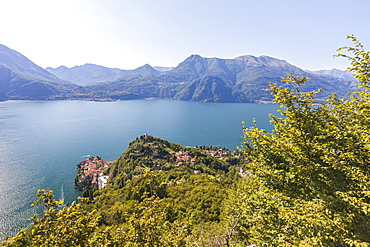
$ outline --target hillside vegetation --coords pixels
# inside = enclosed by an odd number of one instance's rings
[[[281,116],[270,116],[274,130],[270,133],[256,127],[243,128],[244,140],[239,154],[216,148],[227,155],[221,159],[209,154],[204,147],[193,148],[180,146],[161,139],[145,135],[132,142],[116,163],[104,171],[110,176],[107,188],[95,191],[92,198],[88,197],[62,208],[57,207],[63,202],[53,200],[52,192],[42,190],[36,195],[45,208],[44,215],[34,217],[30,228],[19,232],[18,236],[5,240],[3,246],[215,246],[370,246],[370,80],[370,54],[354,36],[348,36],[354,43],[354,47],[344,47],[340,49],[350,53],[337,55],[347,57],[351,63],[350,69],[363,88],[350,95],[349,99],[341,99],[334,95],[319,105],[315,96],[319,91],[303,92],[299,89],[309,78],[288,75],[282,79],[291,87],[283,88],[271,83],[269,89],[277,102],[281,105]]]
[[[81,245],[102,246],[106,244],[121,246],[125,244],[143,242],[152,243],[156,246],[179,246],[192,241],[189,235],[198,234],[203,237],[204,226],[209,225],[210,229],[226,219],[223,214],[224,204],[228,194],[237,180],[241,178],[239,163],[241,159],[240,153],[223,148],[215,147],[186,147],[150,136],[144,135],[131,142],[128,148],[114,164],[109,166],[104,172],[109,175],[109,182],[106,188],[99,190],[95,188],[93,196],[89,197],[90,193],[85,193],[87,198],[81,198],[80,202],[58,209],[59,202],[53,200],[50,191],[39,191],[38,196],[47,208],[45,214],[35,221],[29,230],[22,231],[17,238],[7,241],[10,243],[31,246],[37,243],[49,246],[59,245],[62,237],[66,246],[71,240]],[[80,220],[84,225],[76,226],[73,219]],[[43,233],[53,233],[53,238]]]

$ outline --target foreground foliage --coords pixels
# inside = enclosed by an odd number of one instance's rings
[[[351,94],[349,100],[342,100],[333,95],[327,100],[326,104],[317,105],[314,96],[317,92],[299,92],[300,87],[308,78],[288,76],[283,79],[293,88],[280,88],[273,84],[269,87],[275,97],[276,102],[280,104],[282,117],[272,117],[271,122],[274,127],[272,133],[253,127],[244,129],[245,141],[243,148],[252,175],[242,181],[230,202],[230,211],[239,217],[239,235],[244,241],[262,246],[370,246],[370,171],[369,167],[370,155],[370,103],[369,99],[370,65],[369,52],[365,52],[355,37],[351,36],[355,44],[354,48],[342,48],[354,53],[354,57],[347,55],[338,55],[349,57],[352,62],[351,69],[364,89]]]

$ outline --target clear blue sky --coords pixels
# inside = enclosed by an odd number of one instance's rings
[[[42,67],[57,67],[63,65],[68,67],[90,63],[124,69],[132,69],[148,63],[153,66],[176,66],[191,54],[198,54],[205,57],[233,58],[242,55],[266,55],[285,60],[299,67],[312,70],[336,68],[345,69],[349,63],[343,58],[332,58],[338,47],[351,44],[345,35],[354,34],[362,41],[366,49],[370,49],[370,0],[364,0],[199,0],[31,0],[0,0],[0,43],[21,53]]]

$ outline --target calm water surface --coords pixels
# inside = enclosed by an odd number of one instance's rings
[[[9,235],[14,236],[19,228],[28,227],[29,223],[27,219],[37,212],[35,208],[31,208],[30,204],[37,199],[35,195],[38,189],[52,189],[57,199],[64,199],[66,203],[72,202],[80,193],[74,190],[73,186],[77,163],[89,156],[99,156],[107,160],[115,160],[124,152],[130,142],[140,135],[147,134],[162,138],[186,146],[204,145],[223,146],[234,150],[242,141],[241,121],[245,121],[246,126],[251,126],[253,117],[257,119],[257,123],[260,128],[270,129],[268,114],[275,113],[279,105],[205,103],[161,100],[139,100],[135,101],[101,102],[77,101],[12,101],[0,102],[0,241]]]

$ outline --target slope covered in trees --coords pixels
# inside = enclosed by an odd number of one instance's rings
[[[351,63],[350,69],[363,87],[344,100],[332,95],[324,104],[318,104],[315,96],[319,91],[302,92],[301,87],[308,78],[289,75],[283,79],[290,87],[280,87],[274,83],[270,85],[270,90],[281,107],[281,116],[270,116],[274,128],[271,133],[255,127],[243,128],[245,140],[241,149],[244,159],[235,163],[235,156],[221,161],[210,155],[202,148],[183,147],[151,136],[144,136],[132,142],[127,150],[109,170],[110,181],[107,188],[94,192],[94,202],[89,199],[58,209],[59,202],[53,200],[50,192],[40,191],[38,195],[46,210],[43,216],[33,218],[34,222],[30,229],[20,231],[19,235],[4,242],[4,246],[134,246],[354,246],[370,246],[370,171],[369,167],[370,153],[370,52],[364,51],[363,46],[354,36],[350,36],[355,46],[339,49],[349,51],[349,55],[341,54],[337,56],[347,57]]]
[[[39,218],[35,217],[35,221],[31,228],[20,233],[17,238],[7,240],[10,246],[34,246],[47,243],[47,246],[68,246],[68,242],[74,241],[75,245],[88,246],[135,246],[134,243],[141,245],[145,243],[149,246],[181,246],[196,241],[202,241],[203,229],[210,229],[224,221],[223,209],[227,196],[235,181],[241,178],[238,163],[240,159],[240,153],[223,148],[209,147],[186,147],[150,136],[144,135],[131,142],[128,148],[115,163],[111,165],[104,171],[109,177],[109,182],[106,188],[99,190],[95,190],[92,198],[88,197],[77,203],[58,209],[61,202],[52,200],[52,194],[48,191],[40,191],[38,195],[47,211]],[[74,219],[82,223],[74,224]],[[88,196],[92,193],[83,193]],[[195,238],[190,236],[200,235]]]

